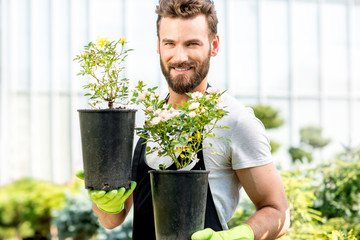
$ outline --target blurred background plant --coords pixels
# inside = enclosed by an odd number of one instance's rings
[[[54,218],[52,222],[56,227],[57,231],[56,237],[60,240],[70,239],[77,240],[86,240],[90,239],[97,240],[130,240],[132,237],[132,218],[126,219],[124,223],[120,226],[111,230],[107,230],[99,223],[98,219],[92,210],[92,204],[86,190],[82,189],[81,191],[74,193],[66,192],[65,197],[65,207],[59,210],[54,210]]]
[[[63,187],[49,182],[29,178],[25,178],[0,188],[0,238],[11,238],[9,237],[25,238],[46,239],[50,234],[50,226],[52,217],[51,210],[59,208],[63,205],[64,198]]]
[[[72,194],[66,191],[65,195],[64,208],[54,211],[54,218],[52,222],[57,228],[57,233],[59,240],[64,240],[70,236],[73,240],[87,240],[91,238],[96,232],[99,226],[98,220],[96,216],[93,212],[91,206],[91,201],[86,193],[80,193]]]
[[[314,151],[319,150],[323,148],[328,145],[331,141],[329,138],[324,138],[322,135],[322,131],[321,127],[315,126],[307,126],[300,129],[300,146],[298,147],[290,147],[288,151],[291,157],[293,163],[298,163],[296,162],[305,163],[311,163],[313,160],[313,155]]]

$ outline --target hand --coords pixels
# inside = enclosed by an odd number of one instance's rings
[[[124,206],[124,203],[134,190],[136,186],[136,182],[132,182],[130,187],[127,191],[124,187],[120,188],[117,190],[107,191],[109,192],[102,190],[88,190],[88,192],[89,196],[99,209],[107,213],[114,214],[118,213],[122,211]],[[78,170],[80,171],[76,172],[76,176],[81,179],[84,180],[84,171],[82,170]]]
[[[252,229],[248,225],[244,224],[241,225],[226,231],[222,231],[216,232],[213,230],[209,228],[199,231],[193,234],[191,238],[193,240],[254,240],[254,234]]]

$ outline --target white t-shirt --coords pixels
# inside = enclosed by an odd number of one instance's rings
[[[227,129],[220,129],[216,128],[214,132],[216,136],[221,136],[230,139],[231,142],[214,138],[208,138],[204,140],[203,145],[208,146],[212,142],[212,148],[207,147],[203,149],[204,161],[206,170],[210,170],[209,179],[209,183],[216,209],[223,229],[228,229],[227,223],[233,215],[239,202],[241,185],[234,170],[264,165],[272,162],[269,141],[264,127],[261,121],[255,117],[252,109],[244,106],[231,96],[225,93],[222,97],[224,101],[220,104],[225,106],[229,114],[219,121],[217,125],[230,127]],[[211,154],[213,151],[223,153],[223,155]]]

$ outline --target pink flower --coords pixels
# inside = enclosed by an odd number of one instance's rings
[[[155,117],[151,120],[150,124],[153,126],[158,124],[161,120],[161,118],[159,117]]]
[[[206,91],[210,94],[214,94],[219,93],[219,89],[218,89],[214,87],[209,87]]]
[[[202,93],[197,91],[197,92],[192,93],[191,97],[194,99],[197,99],[203,96],[203,94]]]
[[[191,104],[190,103],[189,110],[193,110],[199,108],[200,104],[201,103],[195,102]]]
[[[139,101],[144,101],[146,97],[146,94],[145,93],[141,93],[137,98],[136,100]]]

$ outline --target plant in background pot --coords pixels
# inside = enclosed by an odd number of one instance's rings
[[[137,102],[143,105],[145,114],[145,122],[142,128],[137,128],[139,136],[146,140],[147,162],[157,161],[156,165],[157,170],[150,171],[151,184],[156,234],[156,239],[189,239],[193,233],[204,228],[204,224],[208,183],[208,177],[209,171],[204,170],[191,170],[198,161],[197,154],[204,147],[213,147],[203,145],[203,140],[210,137],[228,140],[220,136],[216,136],[212,131],[216,128],[228,128],[224,126],[219,126],[218,121],[226,115],[227,111],[218,105],[221,101],[222,92],[210,87],[205,93],[197,92],[187,94],[189,97],[188,101],[176,106],[176,110],[171,104],[167,105],[165,100],[160,99],[159,94],[154,93],[153,89],[144,90],[144,86],[138,85]],[[166,170],[173,162],[178,170]],[[213,151],[212,154],[221,154]]]
[[[85,185],[86,189],[103,190],[112,190],[120,187],[124,187],[128,188],[130,184],[132,151],[135,122],[135,115],[136,111],[129,106],[135,101],[134,94],[129,89],[129,79],[121,77],[121,73],[124,69],[123,63],[131,50],[125,48],[125,37],[110,42],[105,38],[98,37],[96,44],[91,42],[83,50],[74,60],[79,62],[81,69],[78,75],[87,76],[91,77],[90,83],[82,87],[90,91],[84,95],[90,97],[90,105],[92,109],[82,109],[78,110],[79,113],[82,145]]]

